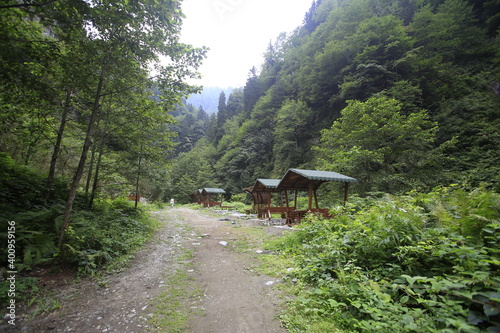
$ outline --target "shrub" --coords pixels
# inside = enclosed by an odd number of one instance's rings
[[[314,216],[309,216],[296,232],[290,233],[270,247],[295,262],[294,277],[305,286],[285,317],[287,321],[297,332],[310,330],[310,326],[297,323],[312,322],[323,323],[330,322],[348,332],[484,332],[496,332],[500,327],[500,266],[499,246],[500,242],[500,214],[498,194],[481,188],[469,193],[454,188],[441,188],[429,194],[413,194],[403,197],[385,196],[335,210],[336,218],[327,220]]]
[[[0,173],[3,177],[0,177],[0,206],[3,212],[15,212],[28,210],[42,206],[49,207],[54,204],[64,202],[68,187],[67,183],[60,179],[55,179],[52,189],[47,188],[45,176],[25,166],[19,166],[6,154],[0,152]],[[50,190],[51,196],[46,201],[46,192]]]
[[[133,203],[125,199],[120,199],[112,201],[100,201],[92,212],[85,211],[75,212],[72,222],[67,232],[67,237],[64,246],[66,251],[62,255],[62,260],[78,267],[79,272],[92,274],[113,260],[129,253],[137,248],[147,240],[154,229],[155,225],[145,212],[141,208],[135,209]]]

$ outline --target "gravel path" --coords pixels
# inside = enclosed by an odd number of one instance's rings
[[[196,213],[190,210],[181,209],[181,213],[184,217],[185,221],[190,224],[199,235],[206,235],[199,240],[199,248],[196,253],[195,260],[196,281],[205,290],[202,305],[205,316],[192,319],[190,326],[190,332],[216,333],[261,333],[286,332],[275,317],[276,313],[276,302],[271,285],[274,281],[268,277],[254,274],[251,269],[253,263],[252,258],[249,254],[239,254],[230,249],[233,243],[238,242],[238,234],[234,233],[232,225],[226,221],[219,220]],[[238,220],[238,228],[245,224],[249,225],[253,222]]]
[[[38,315],[35,320],[27,321],[28,314],[21,315],[14,330],[8,327],[5,331],[12,332],[76,332],[80,333],[109,332],[129,333],[138,332],[158,332],[149,319],[155,316],[155,300],[167,286],[168,274],[182,265],[183,255],[186,250],[193,250],[191,275],[195,282],[203,290],[198,306],[201,310],[197,315],[189,318],[186,332],[201,333],[215,332],[220,333],[257,333],[286,332],[275,318],[276,314],[277,302],[270,285],[272,279],[252,273],[252,255],[239,253],[231,250],[232,244],[237,241],[237,234],[233,233],[234,226],[225,219],[218,217],[211,217],[193,210],[181,207],[152,212],[153,216],[162,222],[162,227],[137,254],[127,269],[117,274],[108,276],[106,281],[97,282],[88,279],[75,283],[63,283],[54,276],[53,294],[49,297],[60,303],[62,307],[45,315]],[[0,325],[0,330],[5,329],[5,325]],[[237,222],[242,224],[256,222]]]

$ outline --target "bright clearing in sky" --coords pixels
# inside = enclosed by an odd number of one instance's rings
[[[210,49],[200,69],[203,78],[193,83],[206,86],[227,87],[243,87],[247,79],[250,69],[254,66],[259,70],[263,60],[263,56],[270,42],[274,42],[281,32],[290,32],[302,24],[305,15],[311,6],[313,0],[184,0],[182,6],[185,17],[182,28],[181,41],[196,47],[206,46]]]

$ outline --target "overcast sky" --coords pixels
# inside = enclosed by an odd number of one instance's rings
[[[203,79],[196,82],[205,86],[230,87],[242,87],[245,83],[250,69],[254,66],[259,70],[263,59],[263,55],[270,41],[274,41],[281,32],[290,32],[300,25],[313,0],[183,0],[183,11],[186,16],[183,24],[181,41],[196,47],[206,46],[210,48],[207,58],[200,69]]]

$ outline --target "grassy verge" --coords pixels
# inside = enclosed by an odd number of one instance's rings
[[[147,323],[154,327],[157,332],[162,332],[179,333],[188,331],[187,324],[190,317],[197,315],[204,315],[199,305],[202,295],[202,291],[195,283],[194,279],[190,273],[193,264],[190,260],[193,256],[193,252],[186,249],[179,259],[177,266],[164,276],[165,285],[161,294],[154,300],[155,311],[153,316]]]
[[[188,321],[190,317],[195,316],[203,315],[201,308],[199,305],[202,295],[202,291],[197,285],[191,273],[194,269],[193,261],[194,251],[183,247],[182,246],[173,261],[172,266],[165,272],[163,277],[164,285],[163,290],[155,299],[152,304],[155,309],[153,315],[148,321],[148,325],[153,328],[153,331],[175,333],[188,332]],[[185,239],[190,230],[186,225],[180,231]],[[170,217],[181,221],[180,216]]]

